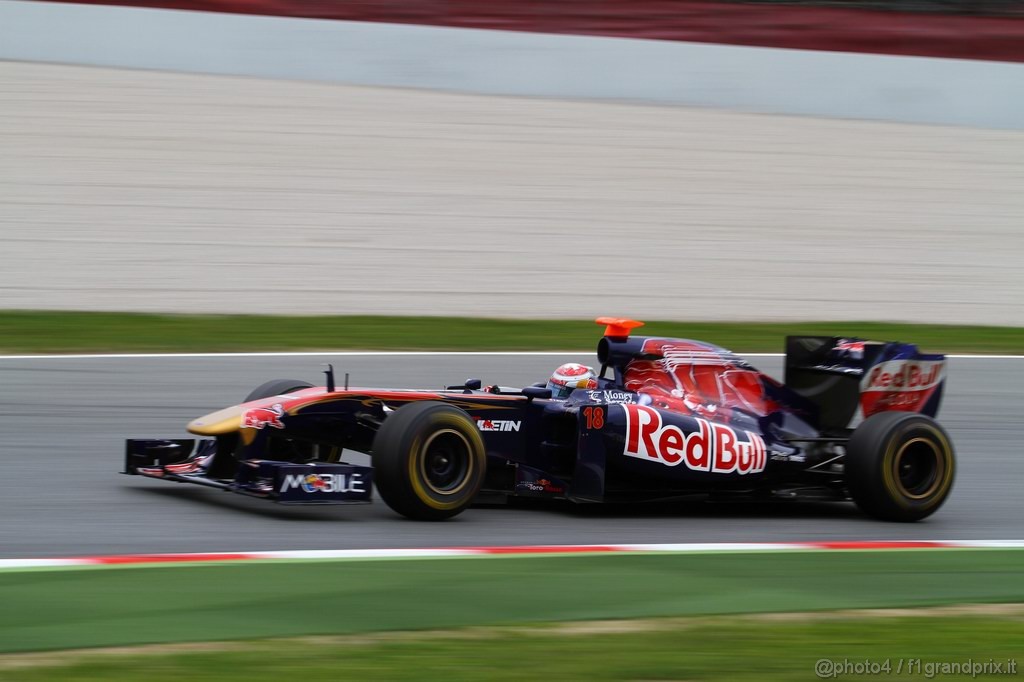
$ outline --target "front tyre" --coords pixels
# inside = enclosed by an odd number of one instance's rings
[[[423,401],[409,404],[388,416],[376,434],[372,449],[372,459],[378,491],[385,502],[395,511],[409,518],[420,520],[441,520],[455,516],[471,504],[483,482],[486,469],[486,453],[482,438],[472,419],[463,411],[441,402]]]
[[[948,435],[936,422],[927,416],[905,412],[884,412],[869,417],[855,430],[846,447],[845,469],[849,491],[857,505],[866,513],[879,519],[908,522],[920,520],[934,513],[944,502],[952,487],[955,471],[955,455]]]

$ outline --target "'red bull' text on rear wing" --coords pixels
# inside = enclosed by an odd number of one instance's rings
[[[897,342],[876,342],[853,338],[833,337],[789,336],[786,341],[785,383],[787,387],[818,406],[818,428],[843,428],[849,425],[859,407],[865,418],[883,411],[901,411],[921,413],[934,418],[940,406],[946,371],[945,355],[921,354],[916,345]]]

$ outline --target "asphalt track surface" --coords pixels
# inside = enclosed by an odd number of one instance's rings
[[[119,475],[124,437],[184,436],[183,426],[189,419],[240,400],[251,388],[269,378],[299,378],[318,381],[321,362],[332,360],[340,373],[351,372],[353,386],[437,388],[470,377],[513,386],[539,380],[563,360],[589,360],[587,355],[424,355],[387,356],[209,357],[0,359],[0,556],[12,558],[128,553],[475,546],[479,545],[645,543],[847,540],[927,540],[1012,539],[1024,537],[1024,458],[1021,454],[1024,359],[951,358],[946,400],[940,418],[951,434],[959,455],[958,479],[951,497],[935,516],[913,525],[869,521],[851,503],[685,503],[651,508],[581,506],[565,503],[526,508],[476,507],[445,523],[405,521],[382,503],[349,507],[292,508],[209,489]],[[752,358],[760,368],[778,375],[780,358]]]

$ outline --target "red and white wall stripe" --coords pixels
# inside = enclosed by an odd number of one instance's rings
[[[980,16],[956,12],[940,13],[898,11],[900,6],[880,9],[777,3],[760,4],[717,0],[529,0],[480,2],[476,0],[390,0],[382,2],[303,0],[58,0],[86,4],[109,5],[366,22],[645,39],[784,48],[1024,62],[1024,10],[1013,16]]]
[[[528,4],[519,19],[440,14],[436,22],[492,28],[462,28],[387,22],[390,17],[375,14],[372,21],[348,21],[129,7],[0,0],[0,59],[8,59],[433,89],[486,94],[626,100],[727,108],[750,111],[1024,129],[1024,63],[758,47],[679,41],[726,40],[761,45],[844,46],[834,35],[803,45],[766,27],[738,36],[694,31],[668,21],[664,30],[650,30],[650,23],[622,24],[593,10],[587,22],[570,14],[535,20],[541,4]],[[972,37],[971,43],[998,46],[989,51],[951,47],[951,54],[1018,59],[1017,20],[1008,19],[985,28],[997,38]],[[934,40],[931,49],[908,44],[878,48],[934,55]],[[581,25],[597,35],[563,35],[569,25]],[[869,49],[870,39],[858,39],[846,49]],[[415,15],[405,22],[423,21]]]

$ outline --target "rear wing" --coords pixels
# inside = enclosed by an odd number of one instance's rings
[[[818,406],[818,426],[822,429],[847,427],[859,408],[865,418],[883,411],[900,411],[915,412],[935,417],[939,409],[946,376],[945,355],[921,354],[916,345],[896,342],[877,342],[854,338],[806,336],[791,336],[786,339],[785,381],[787,387]]]

